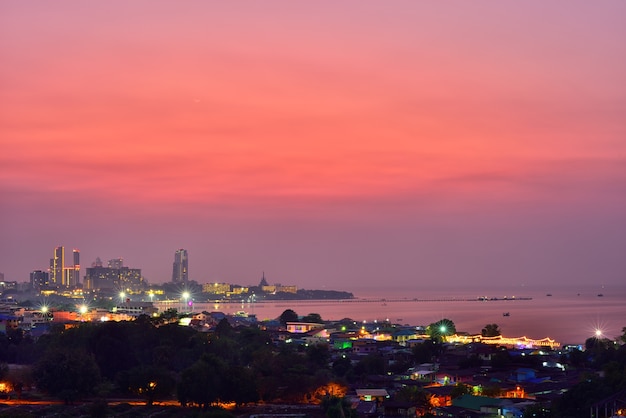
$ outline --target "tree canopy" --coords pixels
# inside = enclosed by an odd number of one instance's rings
[[[449,319],[445,318],[438,321],[427,326],[426,331],[428,335],[435,339],[445,339],[446,336],[454,335],[456,332],[456,328],[454,322]]]
[[[296,322],[300,319],[299,318],[297,313],[291,309],[286,309],[279,317],[281,324],[286,325],[287,322]]]
[[[481,335],[484,337],[496,337],[501,335],[501,332],[498,325],[494,323],[490,324],[487,324],[481,331]]]

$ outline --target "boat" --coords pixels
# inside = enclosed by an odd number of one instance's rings
[[[510,316],[510,313],[509,312],[505,312],[504,311],[503,316],[506,317]]]
[[[546,296],[550,297],[553,295],[551,293],[547,293]]]
[[[601,297],[605,296],[601,293],[600,293],[596,296]]]

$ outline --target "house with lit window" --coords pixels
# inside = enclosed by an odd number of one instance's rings
[[[317,323],[299,322],[287,322],[286,325],[287,331],[291,333],[295,333],[302,334],[307,333],[313,330],[319,330],[324,329],[324,324]]]
[[[358,397],[361,401],[373,401],[382,402],[390,397],[390,396],[386,389],[369,389],[356,389],[356,393]]]

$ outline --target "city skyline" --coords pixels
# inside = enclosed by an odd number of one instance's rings
[[[172,279],[172,253],[182,247],[192,255],[190,278],[199,282],[256,281],[265,270],[272,281],[287,281],[301,288],[328,288],[351,291],[366,286],[413,287],[592,285],[623,286],[626,273],[626,84],[622,82],[626,73],[626,2],[610,0],[599,5],[581,1],[568,2],[568,7],[536,1],[520,3],[468,3],[362,2],[298,4],[282,1],[246,5],[159,1],[85,3],[69,0],[54,4],[0,3],[0,193],[0,270],[7,281],[27,281],[32,270],[46,270],[51,248],[64,244],[80,248],[82,261],[120,257],[140,269],[149,283],[165,283]]]

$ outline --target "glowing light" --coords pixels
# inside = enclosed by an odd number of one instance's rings
[[[41,307],[41,312],[43,313],[47,313],[48,311],[48,307],[44,305],[44,306]]]
[[[530,348],[543,347],[558,348],[561,344],[547,337],[543,339],[531,339],[525,336],[519,337],[506,337],[502,336],[490,337],[484,337],[480,335],[459,335],[458,334],[448,337],[448,341],[464,344],[479,341],[482,343],[489,344],[512,346],[521,346]]]
[[[82,314],[86,314],[88,310],[88,307],[84,304],[79,307],[79,312]]]
[[[595,332],[596,339],[597,338],[601,337],[603,333],[602,330],[598,329],[596,329]]]

